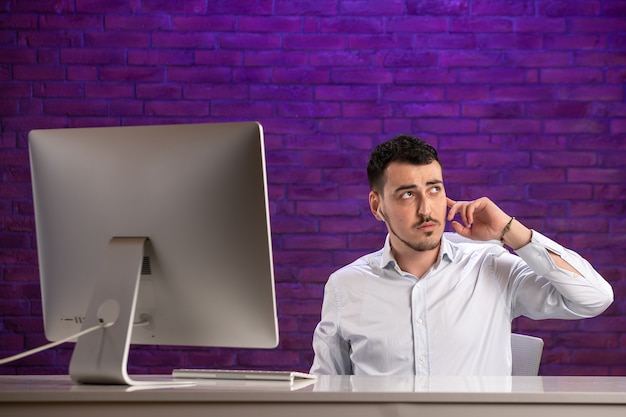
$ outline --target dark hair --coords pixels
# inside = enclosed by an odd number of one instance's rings
[[[441,165],[436,151],[433,147],[421,139],[410,135],[400,135],[388,141],[377,145],[371,153],[367,168],[368,181],[372,190],[381,191],[384,183],[384,172],[388,165],[393,162],[404,162],[416,165],[427,165],[436,160]]]

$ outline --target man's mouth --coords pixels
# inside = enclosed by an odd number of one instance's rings
[[[431,231],[435,229],[439,224],[439,222],[433,219],[429,218],[425,218],[421,223],[416,224],[416,228],[423,231]]]

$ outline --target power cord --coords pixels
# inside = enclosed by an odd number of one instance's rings
[[[20,353],[0,360],[0,365],[2,365],[27,357],[45,350],[50,349],[64,343],[72,341],[82,336],[90,333],[96,330],[105,328],[109,327],[115,323],[113,322],[107,323],[102,322],[98,324],[66,338]],[[142,321],[133,323],[133,325],[138,326],[145,326],[149,324],[149,320],[144,320]]]

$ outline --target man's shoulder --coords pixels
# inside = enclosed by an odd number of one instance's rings
[[[486,252],[501,253],[508,252],[497,240],[483,241],[472,240],[468,238],[465,238],[455,233],[445,233],[444,238],[447,242],[452,250],[456,252],[470,253],[473,252]]]
[[[375,268],[379,265],[382,254],[382,249],[377,251],[366,254],[359,257],[352,262],[340,268],[330,275],[332,279],[340,279],[346,277],[351,277],[358,275],[372,273]]]

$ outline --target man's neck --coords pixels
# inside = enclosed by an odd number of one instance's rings
[[[432,266],[436,263],[441,245],[434,249],[426,251],[417,251],[408,247],[401,242],[396,242],[395,245],[392,241],[391,247],[391,251],[400,269],[413,275],[419,279],[421,279]]]

